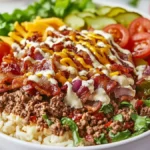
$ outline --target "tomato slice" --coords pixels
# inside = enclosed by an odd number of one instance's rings
[[[129,28],[129,32],[131,36],[136,35],[134,34],[146,32],[150,33],[150,20],[149,20],[145,18],[139,18],[135,19],[130,25]]]
[[[6,55],[10,53],[11,48],[7,43],[0,41],[0,64],[2,62],[2,58]]]
[[[113,35],[115,43],[116,42],[117,43],[123,48],[128,44],[129,38],[129,33],[127,29],[122,25],[118,24],[111,24],[113,25],[109,25],[104,28],[104,31]]]
[[[132,45],[133,43],[132,50],[133,52],[132,53],[134,58],[147,58],[150,54],[150,34],[148,33],[138,33],[134,35],[131,40],[132,40]]]

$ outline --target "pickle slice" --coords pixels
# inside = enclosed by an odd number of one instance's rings
[[[97,17],[95,18],[85,18],[85,20],[88,26],[93,28],[96,29],[102,29],[108,25],[111,24],[116,24],[117,23],[113,18],[105,17]]]
[[[103,6],[99,8],[96,12],[97,15],[102,16],[106,15],[108,12],[109,14],[109,12],[111,9],[111,7],[107,6]]]
[[[126,27],[128,27],[132,21],[136,19],[137,18],[141,17],[141,15],[137,13],[133,12],[125,12],[127,13],[123,13],[119,14],[113,18],[119,23],[122,24]]]
[[[119,15],[117,14],[128,12],[126,10],[120,7],[116,7],[112,8],[109,12],[110,13],[107,13],[108,18],[109,17],[113,17]]]
[[[88,12],[80,12],[76,15],[82,18],[91,17],[92,17],[92,18],[96,16],[92,13]]]
[[[81,18],[75,15],[71,15],[73,14],[66,16],[64,20],[64,21],[66,24],[74,29],[82,29],[80,28],[84,27],[85,23],[84,19]]]

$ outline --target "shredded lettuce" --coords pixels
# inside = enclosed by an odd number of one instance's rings
[[[144,104],[149,107],[150,107],[150,100],[143,100]]]
[[[103,105],[100,110],[101,111],[105,113],[106,114],[113,112],[114,109],[112,105],[110,104],[106,105]]]
[[[80,144],[82,140],[79,135],[78,130],[78,128],[76,124],[72,119],[65,117],[64,116],[61,120],[61,123],[64,125],[68,125],[70,128],[72,132],[74,141],[74,145],[76,146]]]
[[[131,117],[134,122],[135,122],[134,126],[134,130],[137,131],[142,131],[140,130],[147,131],[149,128],[150,122],[150,118],[149,118],[145,116],[140,116],[136,114],[132,113],[134,114],[131,114]]]
[[[6,13],[0,14],[0,35],[8,35],[8,33],[14,29],[13,26],[14,22],[18,21],[19,22],[27,21],[31,21],[37,17],[38,16],[43,17],[41,18],[54,17],[59,17],[63,18],[74,10],[79,11],[81,11],[87,9],[93,11],[96,7],[94,3],[90,0],[78,0],[74,1],[68,0],[40,0],[30,5],[25,9],[23,10],[19,9],[15,9],[12,14]]]
[[[95,143],[99,145],[100,144],[107,144],[108,142],[108,140],[106,138],[104,133],[102,133],[99,138],[95,138],[94,141],[95,139]]]
[[[121,114],[119,114],[113,117],[114,122],[115,121],[123,122],[123,115]]]
[[[109,135],[110,139],[111,137],[112,142],[115,142],[123,140],[129,138],[131,136],[131,132],[128,130],[124,130],[126,131],[118,132],[117,134],[113,134],[110,130]]]
[[[56,15],[56,16],[61,17],[63,17],[65,13],[65,11],[69,6],[71,2],[70,0],[56,0],[56,2],[53,9]]]
[[[124,101],[120,103],[120,107],[122,108],[123,107],[128,107],[132,109],[133,109],[133,106],[130,102]]]
[[[54,123],[50,120],[49,120],[47,115],[45,114],[42,116],[44,120],[48,125],[49,126],[50,126]]]

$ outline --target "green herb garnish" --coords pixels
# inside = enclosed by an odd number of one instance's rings
[[[119,114],[113,117],[114,122],[115,121],[123,122],[123,115],[121,114]]]
[[[106,105],[103,105],[100,110],[101,111],[102,111],[106,114],[113,112],[114,109],[112,105],[110,104]]]
[[[133,109],[133,106],[130,102],[124,101],[120,103],[120,107],[122,108],[123,107],[128,107],[132,109]]]
[[[68,125],[70,128],[72,132],[74,141],[74,145],[76,146],[80,144],[82,140],[79,135],[78,130],[78,128],[76,124],[72,119],[65,117],[61,119],[61,123],[64,125]]]
[[[109,135],[110,139],[111,137],[112,142],[115,142],[123,140],[129,138],[131,136],[131,132],[128,130],[124,130],[126,131],[118,132],[117,134],[113,134],[110,130]]]
[[[65,14],[65,10],[67,9],[71,2],[71,0],[56,0],[56,1],[55,5],[53,9],[56,15],[56,16],[61,17],[63,17]]]
[[[131,114],[131,117],[134,122],[135,122],[134,126],[134,130],[137,131],[143,130],[146,131],[148,130],[148,127],[150,123],[150,118],[148,118],[145,116],[140,116],[136,114]]]
[[[150,100],[143,100],[144,104],[149,107],[150,107]]]
[[[50,126],[54,123],[50,120],[49,120],[47,115],[45,114],[42,116],[44,120],[48,125],[49,126]]]
[[[99,145],[100,144],[107,144],[108,142],[108,140],[106,138],[104,133],[102,133],[99,138],[95,138],[94,141],[95,139],[95,143]]]

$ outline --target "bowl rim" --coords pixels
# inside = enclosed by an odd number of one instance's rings
[[[91,150],[92,148],[96,150],[107,149],[107,148],[111,148],[127,144],[133,142],[137,141],[144,138],[148,136],[150,136],[150,130],[131,138],[124,140],[112,143],[105,144],[101,145],[90,146],[76,147],[65,147],[59,146],[45,145],[33,143],[24,141],[7,135],[3,133],[0,133],[0,139],[2,138],[9,141],[10,142],[20,145],[28,147],[35,149],[42,150],[49,150],[51,149],[56,150],[60,149],[61,150],[68,150],[72,149],[75,150],[79,149],[86,150]],[[138,9],[132,7],[125,4],[119,4],[115,2],[103,2],[98,0],[94,0],[92,1],[98,5],[105,5],[115,7],[122,7],[130,11],[136,12],[139,13],[146,18],[149,18],[150,20],[150,15],[148,15],[148,14],[138,10]]]

